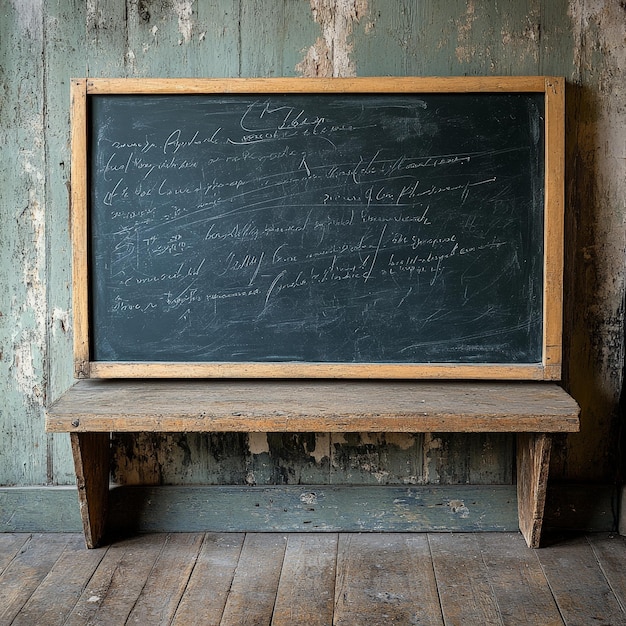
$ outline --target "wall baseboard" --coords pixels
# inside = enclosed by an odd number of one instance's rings
[[[110,497],[109,526],[111,533],[205,531],[228,532],[331,532],[405,531],[426,532],[450,531],[463,532],[512,531],[518,530],[516,485],[334,486],[289,486],[260,487],[232,486],[212,486],[114,487]],[[75,486],[65,487],[0,487],[0,532],[82,532]],[[612,485],[550,485],[544,525],[545,530],[611,531],[617,528],[617,491]]]

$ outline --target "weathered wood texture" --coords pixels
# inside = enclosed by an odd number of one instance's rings
[[[523,433],[517,436],[517,488],[520,529],[530,545],[537,547],[540,543],[547,489],[552,438],[541,433]]]
[[[578,428],[579,407],[575,401],[557,385],[548,383],[388,381],[307,381],[263,380],[259,381],[173,380],[80,380],[47,411],[47,428],[55,432],[71,432],[81,511],[87,547],[98,546],[105,532],[109,476],[109,432],[273,432],[396,432],[518,432],[517,469],[519,527],[529,546],[539,548],[546,496],[551,440],[554,433],[575,432]],[[287,530],[291,525],[278,523],[278,529]],[[348,526],[339,522],[339,530],[349,530]]]
[[[557,385],[546,383],[479,383],[404,381],[399,382],[351,381],[239,381],[147,380],[141,381],[97,380],[81,380],[49,408],[47,414],[47,429],[53,432],[188,432],[192,431],[209,432],[437,432],[576,432],[578,428],[578,404]]]
[[[624,345],[624,197],[626,193],[625,131],[626,61],[624,7],[612,0],[528,0],[496,3],[422,1],[418,3],[351,0],[331,8],[321,1],[301,2],[218,0],[162,2],[155,0],[30,0],[3,3],[0,25],[0,138],[7,149],[0,151],[0,223],[0,353],[0,485],[69,484],[74,476],[69,438],[64,434],[44,434],[44,404],[59,397],[73,381],[69,235],[69,82],[75,76],[146,77],[452,75],[564,75],[567,79],[567,187],[565,256],[564,385],[582,405],[582,434],[560,438],[553,450],[551,475],[563,480],[613,481],[617,449],[617,400],[621,386]],[[512,436],[451,434],[414,435],[358,434],[259,435],[221,435],[147,436],[126,461],[128,440],[123,434],[113,440],[113,472],[119,482],[229,482],[242,469],[257,484],[307,481],[328,475],[329,465],[336,481],[367,483],[440,482],[511,483]]]
[[[515,626],[521,624],[551,626],[625,625],[626,584],[622,565],[626,556],[626,539],[606,534],[559,540],[542,551],[528,551],[519,535],[506,533],[476,535],[460,534],[274,534],[149,534],[86,553],[76,535],[0,535],[0,599],[1,623],[79,626],[83,624],[228,625],[253,624],[324,624],[367,625],[408,624]]]
[[[350,528],[355,531],[370,530],[381,531],[392,526],[395,532],[416,529],[426,532],[446,528],[461,532],[514,530],[518,528],[516,485],[362,485],[326,484],[251,486],[241,478],[238,485],[119,486],[111,490],[108,523],[113,536],[126,533],[201,531],[212,530],[230,532],[251,530],[263,524],[263,530],[277,530],[279,524],[293,532]],[[81,532],[82,526],[75,486],[0,488],[0,533],[29,532]],[[563,484],[553,484],[548,490],[543,528],[547,531],[574,529],[580,532],[606,532],[614,528],[615,489],[610,487]]]
[[[74,458],[79,505],[86,543],[89,548],[96,547],[104,533],[107,511],[109,484],[110,456],[110,433],[90,432],[88,433],[70,433],[71,441]]]

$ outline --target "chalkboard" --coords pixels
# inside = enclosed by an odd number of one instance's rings
[[[106,93],[88,98],[87,130],[89,359],[99,363],[466,364],[540,365],[544,361],[545,115],[545,93],[286,93]]]

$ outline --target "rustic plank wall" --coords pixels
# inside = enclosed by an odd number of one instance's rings
[[[284,76],[558,74],[567,77],[567,230],[565,290],[565,386],[583,406],[582,432],[558,442],[552,472],[555,480],[612,482],[616,476],[619,427],[617,409],[624,357],[624,279],[626,171],[626,7],[617,0],[504,0],[497,3],[459,0],[170,0],[0,0],[0,399],[0,485],[68,484],[74,480],[67,436],[45,435],[43,424],[44,405],[60,395],[72,382],[71,336],[72,332],[68,190],[69,178],[69,79],[80,76]],[[114,478],[121,483],[344,484],[511,483],[513,439],[505,435],[363,435],[145,435],[137,443],[122,435],[116,439]]]

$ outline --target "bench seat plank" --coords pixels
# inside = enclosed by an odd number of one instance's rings
[[[579,429],[579,408],[576,402],[556,384],[531,382],[373,381],[232,380],[106,380],[89,379],[79,381],[48,409],[46,427],[49,432],[356,432],[573,432]]]

